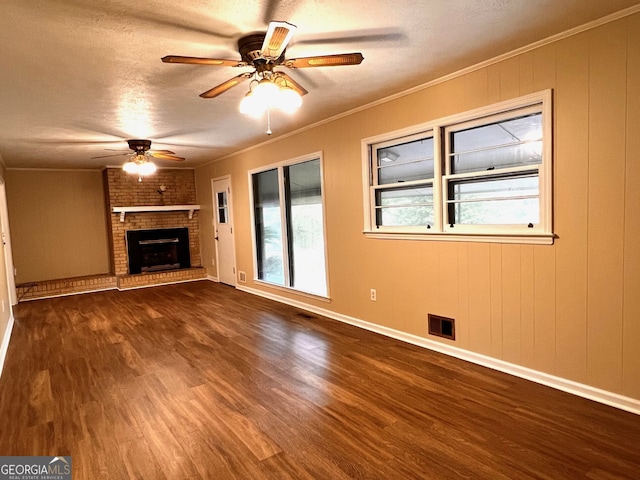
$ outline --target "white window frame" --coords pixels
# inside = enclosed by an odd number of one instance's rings
[[[552,210],[552,148],[552,90],[545,90],[495,104],[361,140],[363,183],[364,233],[368,238],[463,241],[542,244],[552,244],[554,240]],[[450,132],[491,123],[509,118],[514,118],[528,111],[539,111],[542,115],[542,164],[500,169],[502,173],[537,170],[539,183],[539,222],[531,227],[527,225],[471,225],[455,224],[452,228],[447,222],[447,183],[457,179],[480,176],[479,172],[452,174],[447,157]],[[377,186],[377,164],[375,149],[404,141],[416,135],[428,136],[429,132],[433,132],[434,148],[434,177],[433,181],[434,223],[428,230],[425,226],[398,227],[376,226],[376,191],[380,188],[388,188],[394,184]],[[408,186],[408,182],[400,185]]]
[[[266,285],[272,288],[289,292],[293,292],[306,297],[325,301],[329,301],[330,297],[329,267],[328,263],[326,217],[323,152],[320,151],[256,168],[248,171],[249,206],[250,210],[253,266],[253,279],[255,283]],[[321,198],[323,213],[323,233],[325,268],[326,296],[309,292],[289,286],[290,281],[289,274],[289,259],[288,255],[283,255],[283,265],[285,281],[285,286],[258,278],[258,266],[255,221],[253,186],[253,175],[273,169],[278,170],[278,178],[279,198],[283,201],[285,193],[285,187],[283,171],[285,167],[302,163],[318,159],[320,164]],[[286,217],[285,208],[280,209],[283,250],[285,253],[290,247],[288,243]]]
[[[427,130],[413,133],[409,135],[394,138],[373,144],[369,145],[368,149],[371,159],[370,194],[369,192],[372,225],[376,226],[376,215],[379,207],[376,204],[376,194],[378,190],[410,188],[412,187],[431,186],[433,190],[433,194],[434,222],[437,222],[438,212],[436,199],[437,191],[439,191],[437,179],[440,175],[437,157],[433,156],[434,166],[434,174],[432,178],[427,178],[419,180],[407,181],[398,183],[380,184],[379,185],[377,171],[379,167],[376,160],[378,156],[376,151],[396,144],[410,142],[422,139],[433,138],[435,143],[435,138],[433,130]],[[394,227],[384,227],[385,231],[392,232],[404,232],[419,233],[424,231],[425,227],[417,226],[396,226]]]

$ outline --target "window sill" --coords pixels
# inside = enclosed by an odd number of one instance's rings
[[[392,240],[444,241],[465,242],[496,243],[521,244],[544,245],[552,245],[556,236],[553,234],[542,233],[534,234],[476,234],[464,233],[456,234],[448,232],[418,233],[380,232],[364,231],[365,238]]]

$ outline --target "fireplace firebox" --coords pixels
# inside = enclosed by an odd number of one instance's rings
[[[164,229],[142,230],[128,230],[126,234],[129,270],[129,274],[134,274],[179,269],[190,268],[190,257],[188,228],[166,228]]]

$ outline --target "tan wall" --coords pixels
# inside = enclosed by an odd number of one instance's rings
[[[22,283],[104,273],[109,273],[109,261],[104,194],[101,171],[71,171],[7,170],[5,175],[14,264],[17,270],[16,283]]]
[[[211,265],[212,243],[210,179],[230,173],[232,177],[238,271],[247,271],[248,287],[270,290],[254,282],[247,170],[319,150],[323,151],[331,304],[280,292],[276,293],[374,323],[426,337],[428,312],[456,318],[458,347],[640,400],[640,119],[640,15],[636,14],[536,49],[417,92],[331,122],[196,170],[198,193],[203,209],[201,213],[203,265]],[[554,230],[558,237],[553,246],[384,240],[368,239],[362,235],[363,219],[360,139],[549,88],[554,90]],[[377,288],[377,303],[369,301],[369,288]]]

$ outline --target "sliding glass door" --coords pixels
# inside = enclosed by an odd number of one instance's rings
[[[257,279],[267,282],[322,296],[327,296],[327,285],[322,187],[321,160],[316,157],[282,165],[250,174],[252,183],[256,265]]]

